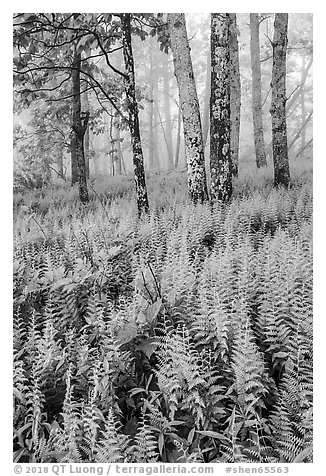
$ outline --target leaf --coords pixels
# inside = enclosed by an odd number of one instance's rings
[[[196,430],[194,429],[196,428],[192,428],[189,433],[187,439],[187,440],[190,445],[193,441],[194,435]]]
[[[283,359],[288,358],[288,354],[285,352],[280,352],[282,351],[278,352],[274,354],[274,358],[276,358]]]
[[[164,437],[163,433],[160,433],[158,439],[158,445],[161,456],[163,452],[164,442]]]
[[[212,437],[213,438],[224,441],[228,441],[228,438],[222,434],[212,431],[207,430],[205,431],[196,430],[196,432],[204,436]]]

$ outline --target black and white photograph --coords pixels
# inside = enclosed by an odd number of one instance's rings
[[[13,368],[13,442],[11,459],[17,475],[30,466],[56,468],[75,463],[79,473],[107,474],[95,470],[105,463],[123,465],[158,465],[177,465],[180,473],[190,464],[201,473],[223,462],[227,469],[215,474],[231,473],[242,464],[291,472],[292,462],[313,464],[313,21],[314,13],[13,13],[13,93],[13,141],[13,334],[11,349]],[[124,5],[108,3],[105,9],[118,10]],[[155,3],[151,8],[165,11],[165,3]],[[261,8],[275,9],[272,3],[261,3]],[[225,1],[214,8],[229,9]],[[43,9],[57,10],[52,2]]]

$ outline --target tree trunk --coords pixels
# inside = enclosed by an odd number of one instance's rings
[[[250,43],[251,59],[252,81],[252,112],[253,116],[254,138],[256,162],[258,168],[267,165],[265,146],[263,129],[262,108],[261,85],[261,74],[260,51],[259,28],[259,13],[250,13]]]
[[[160,170],[160,158],[158,154],[158,149],[160,149],[159,145],[158,124],[159,124],[158,113],[159,108],[158,101],[157,87],[154,87],[153,92],[153,155],[154,169],[156,169]]]
[[[168,167],[172,169],[174,165],[173,162],[173,155],[172,132],[171,120],[170,103],[170,94],[169,77],[168,60],[167,56],[167,61],[165,66],[163,70],[163,88],[164,110],[164,115],[165,123],[163,127],[165,131],[165,138],[167,147],[168,157]]]
[[[84,138],[84,150],[85,162],[86,178],[89,179],[89,167],[90,147],[89,124],[88,122]],[[82,96],[82,109],[83,113],[85,113],[89,112],[90,108],[89,104],[89,100],[87,91],[85,91]]]
[[[305,86],[303,83],[302,87],[301,96],[301,126],[302,130],[301,141],[301,147],[299,148],[303,149],[305,147],[306,139],[306,131],[305,126],[306,116],[305,95]],[[304,76],[305,66],[305,56],[303,56],[302,59],[302,69],[301,84]]]
[[[175,154],[175,159],[174,166],[177,167],[179,162],[180,148],[181,129],[181,119],[182,121],[181,113],[181,109],[179,106],[178,111],[178,117],[177,136]]]
[[[71,186],[75,185],[78,181],[78,177],[77,158],[75,140],[75,135],[72,130],[71,133],[70,145],[71,161]]]
[[[149,208],[145,176],[143,155],[141,141],[139,124],[138,109],[135,92],[135,85],[134,64],[131,40],[131,15],[127,13],[121,15],[121,25],[123,36],[123,50],[126,74],[124,79],[126,95],[128,104],[129,122],[133,154],[133,161],[137,199],[138,216],[141,216],[143,212],[148,212]]]
[[[272,102],[271,106],[272,126],[272,142],[274,169],[274,186],[281,185],[288,187],[290,180],[287,140],[286,107],[286,55],[287,43],[288,13],[275,13],[273,47],[272,89]]]
[[[209,119],[210,99],[211,77],[211,56],[210,49],[208,49],[207,60],[207,70],[205,86],[204,107],[203,113],[203,117],[202,121],[203,125],[203,140],[204,148],[206,145],[208,136],[209,128]]]
[[[116,165],[115,169],[117,175],[121,175],[122,167],[122,154],[120,138],[120,116],[117,112],[114,119],[113,140],[115,151]]]
[[[238,176],[239,141],[240,139],[240,122],[241,100],[241,83],[240,79],[239,56],[238,36],[238,32],[235,13],[230,13],[230,69],[230,117],[231,125],[230,136],[231,156],[232,172],[234,176]]]
[[[89,117],[89,112],[83,113],[81,111],[80,77],[81,63],[81,54],[76,52],[75,51],[72,73],[72,87],[73,91],[72,106],[72,130],[73,138],[72,143],[75,150],[77,167],[77,174],[79,186],[79,196],[82,203],[87,203],[89,199],[88,195],[86,175],[84,151],[84,139]]]
[[[154,101],[154,85],[153,81],[154,69],[152,51],[152,41],[149,44],[150,51],[149,49],[150,71],[149,97],[149,107],[148,111],[149,115],[149,121],[148,152],[149,162],[148,160],[150,170],[154,170],[154,140],[153,125]]]
[[[206,181],[204,151],[198,98],[194,78],[189,46],[186,29],[185,14],[180,14],[168,13],[167,20],[170,35],[174,64],[174,71],[178,86],[180,103],[183,120],[184,133],[188,174],[188,189],[191,199],[194,203],[207,201],[208,197]]]
[[[109,168],[109,174],[113,176],[115,175],[115,165],[117,157],[117,154],[113,130],[114,132],[114,120],[115,118],[113,114],[113,109],[111,106],[111,113],[109,121],[109,133],[108,142],[109,140],[108,146]]]
[[[230,53],[229,43],[230,41],[229,14],[221,14],[213,13],[211,16],[211,90],[210,113],[210,164],[211,182],[210,191],[212,200],[219,200],[224,202],[230,199],[232,194],[232,173],[230,143]]]
[[[57,163],[58,172],[58,176],[65,180],[64,174],[63,157],[63,150],[62,153],[59,155],[56,163]]]

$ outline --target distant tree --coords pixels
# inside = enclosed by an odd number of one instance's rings
[[[194,203],[203,202],[208,199],[208,195],[206,181],[204,151],[199,104],[194,77],[186,28],[185,15],[171,13],[167,15],[167,21],[169,30],[174,63],[174,71],[177,81],[179,92],[180,104],[183,121],[187,165],[188,169],[188,191],[191,199]]]
[[[232,172],[234,176],[238,176],[239,141],[240,139],[240,123],[241,101],[241,86],[239,62],[239,53],[238,36],[239,32],[237,26],[236,13],[230,13],[230,70],[230,136],[231,156]]]
[[[211,180],[210,191],[212,200],[216,200],[225,201],[229,200],[232,194],[232,170],[230,144],[230,52],[230,14],[213,13],[211,16],[211,89],[210,112],[210,168]]]
[[[263,128],[262,107],[262,98],[261,93],[262,89],[261,80],[260,44],[259,35],[260,18],[258,13],[250,13],[250,44],[251,60],[252,82],[252,112],[253,116],[254,138],[256,161],[257,167],[267,166],[265,147]]]
[[[286,107],[286,57],[287,43],[288,13],[276,13],[274,24],[273,51],[272,88],[272,101],[271,105],[272,127],[272,142],[274,169],[274,185],[279,185],[288,186],[290,181],[290,177],[287,140]]]
[[[156,85],[156,77],[155,64],[153,56],[153,45],[154,41],[153,37],[150,37],[148,42],[149,46],[149,94],[148,101],[149,99],[148,112],[149,119],[148,124],[148,147],[149,167],[152,171],[154,169],[155,157],[155,149],[154,134],[154,127],[156,127],[156,124],[154,124],[154,105]]]
[[[145,176],[143,154],[140,134],[138,110],[138,106],[136,98],[134,64],[131,40],[131,14],[127,13],[121,15],[122,42],[123,46],[123,51],[126,73],[124,79],[129,118],[129,126],[130,130],[133,154],[133,160],[137,199],[138,214],[140,217],[143,212],[148,212],[149,208]]]

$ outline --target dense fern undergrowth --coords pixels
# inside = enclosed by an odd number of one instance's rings
[[[91,201],[86,207],[78,203],[76,190],[62,184],[31,193],[16,193],[14,199],[14,459],[18,462],[255,462],[312,462],[312,190],[310,166],[301,161],[292,165],[292,187],[288,190],[272,189],[272,171],[268,169],[242,174],[235,184],[234,198],[229,205],[193,205],[188,202],[184,173],[152,174],[148,180],[151,213],[138,221],[134,202],[133,181],[127,178],[102,178],[90,183]]]

